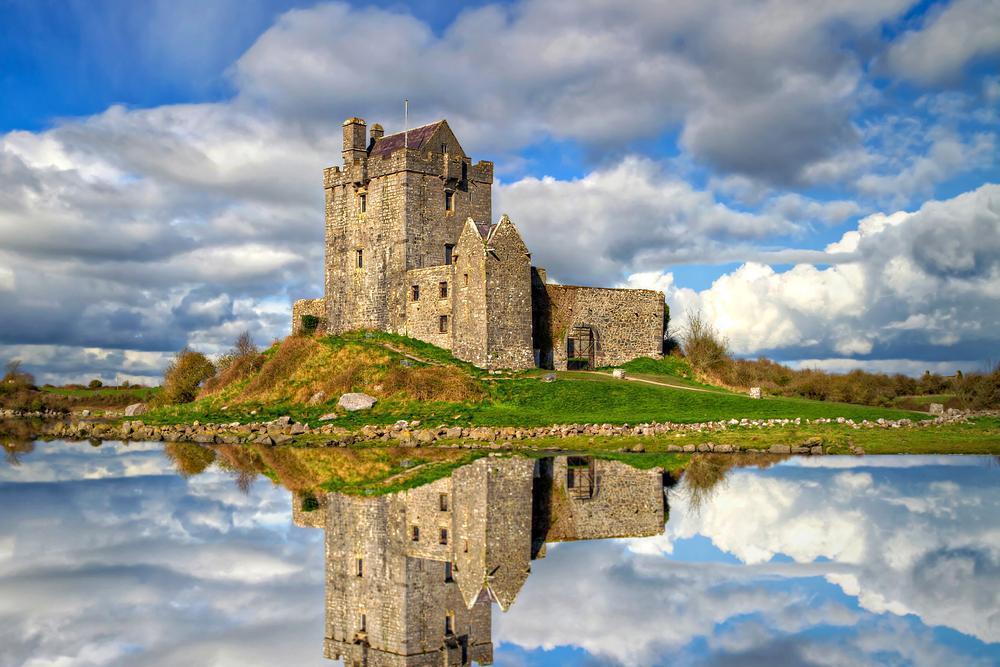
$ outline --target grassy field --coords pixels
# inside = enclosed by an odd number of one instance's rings
[[[567,423],[610,423],[614,424],[670,421],[684,423],[729,419],[846,417],[858,420],[921,418],[927,414],[890,409],[789,398],[767,398],[760,400],[697,383],[683,360],[672,358],[661,360],[638,359],[625,365],[631,374],[677,386],[664,386],[616,379],[600,373],[560,372],[554,382],[541,382],[539,371],[493,376],[453,358],[448,351],[421,342],[390,334],[357,332],[344,337],[315,339],[291,338],[266,353],[267,362],[256,375],[217,389],[193,403],[156,409],[143,418],[148,423],[262,421],[286,415],[316,426],[321,415],[335,413],[333,424],[354,429],[366,424],[388,424],[402,419],[434,424],[530,427]],[[351,413],[336,410],[336,400],[344,391],[363,391],[379,397],[374,410]],[[307,398],[323,391],[325,400],[310,406]],[[425,364],[405,358],[401,352],[433,363]]]

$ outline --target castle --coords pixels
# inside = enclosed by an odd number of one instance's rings
[[[376,497],[327,493],[314,511],[304,511],[300,497],[293,496],[293,520],[299,526],[326,529],[326,623],[324,655],[355,667],[452,667],[493,664],[491,614],[494,601],[504,612],[512,605],[530,573],[532,560],[545,557],[545,543],[661,534],[665,520],[664,476],[660,469],[639,470],[620,462],[599,460],[588,457],[561,456],[538,459],[481,459],[455,470],[451,476],[414,489]]]
[[[657,356],[662,352],[665,311],[663,294],[652,290],[598,288],[547,284],[545,270],[531,265],[531,255],[515,225],[505,216],[492,223],[493,164],[487,161],[471,162],[445,120],[386,136],[380,124],[373,125],[369,134],[365,120],[354,117],[343,122],[343,166],[325,168],[325,297],[294,302],[292,331],[302,328],[303,316],[315,317],[321,331],[335,334],[354,329],[373,329],[410,336],[451,350],[456,357],[488,369],[595,367],[616,365],[640,356]]]

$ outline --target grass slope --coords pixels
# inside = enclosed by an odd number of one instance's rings
[[[345,336],[320,338],[291,337],[265,352],[265,364],[251,376],[214,388],[193,404],[158,409],[145,417],[148,423],[259,421],[287,414],[298,420],[316,424],[320,415],[336,411],[335,404],[341,392],[364,391],[380,398],[373,410],[349,414],[341,411],[332,423],[354,429],[366,423],[386,424],[401,419],[419,419],[429,424],[513,426],[539,426],[561,423],[637,423],[654,421],[693,422],[733,419],[844,417],[869,420],[927,416],[907,411],[788,398],[754,399],[715,388],[711,391],[689,391],[682,386],[706,387],[695,382],[682,359],[636,360],[625,365],[630,371],[653,378],[665,378],[680,388],[619,380],[596,373],[558,373],[556,382],[540,382],[537,371],[495,377],[453,357],[448,351],[405,337],[373,332],[354,332]],[[322,390],[326,399],[316,405],[308,405],[309,398]],[[434,364],[418,363],[387,346]]]

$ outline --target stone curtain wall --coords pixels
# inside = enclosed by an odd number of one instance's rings
[[[488,361],[486,350],[487,343],[486,261],[484,241],[475,223],[467,222],[458,240],[456,251],[455,266],[453,355],[484,368]]]
[[[640,470],[619,462],[598,460],[593,461],[596,478],[595,492],[592,498],[574,498],[567,490],[568,456],[554,457],[552,469],[552,497],[560,500],[552,503],[553,512],[545,542],[650,536],[662,533],[665,520],[662,473],[659,469]]]
[[[294,302],[292,309],[292,333],[296,334],[302,331],[302,316],[309,315],[319,318],[319,322],[316,331],[321,332],[326,331],[328,323],[327,319],[326,300],[321,298],[319,299],[301,299]]]
[[[549,352],[553,369],[565,370],[567,366],[566,336],[574,327],[583,326],[591,327],[595,337],[595,367],[618,365],[641,356],[656,357],[662,355],[663,335],[664,300],[662,292],[648,290],[618,289],[555,285],[541,285],[535,281],[535,321],[537,325],[535,343],[544,353]]]
[[[453,318],[454,280],[455,271],[451,264],[407,271],[406,276],[405,298],[406,302],[406,318],[401,333],[447,349],[452,349],[454,324]],[[443,334],[439,330],[439,318],[443,315],[448,317],[447,329]],[[448,294],[446,298],[440,298],[440,282],[447,282]],[[412,295],[412,287],[418,284],[420,292],[419,299],[414,301]]]

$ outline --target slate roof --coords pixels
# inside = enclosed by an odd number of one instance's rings
[[[425,143],[429,140],[444,121],[442,120],[430,124],[411,129],[407,133],[402,132],[385,136],[378,140],[372,148],[371,155],[377,155],[381,157],[386,157],[396,150],[404,147],[404,143],[411,149],[422,149]]]

